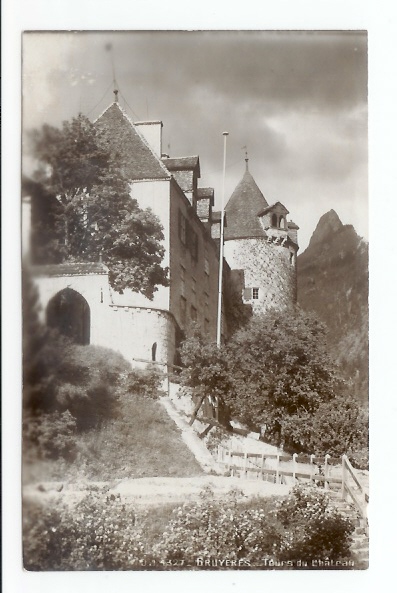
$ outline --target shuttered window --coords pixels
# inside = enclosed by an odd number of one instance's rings
[[[243,295],[244,300],[255,300],[259,299],[259,288],[255,287],[254,288],[250,287],[246,287],[248,288],[244,288]]]

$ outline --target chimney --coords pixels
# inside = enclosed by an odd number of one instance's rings
[[[162,152],[162,131],[163,123],[158,120],[156,121],[146,121],[134,122],[134,125],[147,142],[157,156],[161,158]]]

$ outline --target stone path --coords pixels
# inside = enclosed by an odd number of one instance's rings
[[[193,454],[205,473],[212,472],[218,474],[223,474],[223,469],[214,459],[203,442],[195,431],[181,415],[177,410],[169,397],[165,396],[160,398],[159,402],[163,405],[170,417],[181,431],[181,438]]]

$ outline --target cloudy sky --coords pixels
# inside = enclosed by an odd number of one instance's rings
[[[225,195],[226,201],[244,173],[245,146],[248,151],[250,170],[269,203],[282,201],[290,211],[290,216],[300,227],[300,249],[304,251],[320,216],[332,208],[337,212],[344,224],[353,224],[360,235],[368,238],[367,125],[367,36],[360,32],[269,31],[181,32],[141,32],[107,33],[27,33],[23,41],[23,110],[25,130],[49,123],[56,126],[81,112],[94,120],[113,100],[113,63],[118,86],[120,103],[133,120],[158,119],[163,121],[163,149],[172,156],[199,155],[201,166],[201,186],[214,186],[219,208],[222,188],[223,132],[228,131]],[[105,49],[110,43],[113,51]]]

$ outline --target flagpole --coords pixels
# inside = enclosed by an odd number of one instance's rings
[[[221,332],[222,310],[222,296],[223,274],[224,232],[224,211],[225,189],[225,180],[226,158],[226,148],[228,132],[223,132],[224,140],[223,170],[222,198],[221,215],[220,242],[219,267],[218,290],[218,307],[217,330],[217,347],[220,348],[221,344]]]

